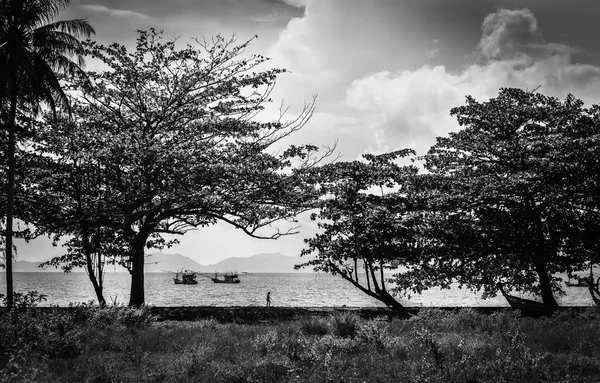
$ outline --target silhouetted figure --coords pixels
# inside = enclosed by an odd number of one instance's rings
[[[272,302],[271,298],[271,294],[272,293],[268,292],[266,298],[266,306],[269,307],[271,306],[271,302]]]

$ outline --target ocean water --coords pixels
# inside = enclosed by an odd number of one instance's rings
[[[240,284],[215,284],[209,279],[199,275],[197,285],[175,285],[171,273],[150,273],[145,275],[145,291],[147,304],[158,306],[260,306],[265,304],[266,294],[270,290],[274,306],[307,307],[337,307],[345,305],[349,307],[383,307],[382,303],[368,296],[343,279],[326,274],[306,273],[273,274],[261,273],[239,274]],[[17,292],[37,291],[47,295],[47,301],[40,306],[66,306],[70,303],[88,302],[96,299],[92,285],[85,273],[70,273],[42,272],[28,273],[14,273],[14,287]],[[501,296],[485,300],[480,299],[480,295],[463,288],[443,289],[435,288],[409,298],[400,297],[399,301],[406,306],[449,306],[453,307],[480,306],[508,306],[506,300]],[[129,273],[112,273],[105,274],[104,291],[105,299],[109,302],[115,301],[121,304],[127,304],[129,300],[130,278]],[[588,288],[565,287],[566,295],[558,298],[560,304],[567,306],[593,306]],[[6,273],[0,273],[0,292],[6,293]]]

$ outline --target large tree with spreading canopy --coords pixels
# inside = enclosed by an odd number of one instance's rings
[[[338,162],[325,165],[315,170],[313,180],[317,183],[321,196],[318,212],[312,215],[312,219],[318,221],[319,233],[305,241],[308,247],[302,251],[302,256],[314,256],[314,258],[296,267],[311,267],[315,270],[338,275],[364,293],[380,301],[397,311],[409,314],[394,295],[395,287],[386,273],[397,272],[399,268],[412,263],[417,251],[419,216],[412,213],[415,207],[411,199],[411,179],[417,175],[417,168],[413,166],[401,166],[397,163],[400,158],[413,154],[412,150],[402,150],[378,155],[364,155],[363,161]]]
[[[477,290],[484,289],[484,295],[494,295],[501,286],[540,295],[546,304],[557,305],[553,292],[561,291],[559,274],[583,270],[598,261],[597,249],[600,230],[598,215],[598,155],[600,151],[599,129],[600,115],[598,107],[585,108],[581,101],[569,95],[564,101],[521,89],[502,89],[497,97],[482,103],[468,96],[466,104],[451,111],[463,129],[440,138],[424,158],[428,173],[420,177],[422,198],[427,204],[425,214],[429,220],[427,241],[423,243],[424,256],[420,267],[415,268],[407,284],[447,284],[453,280]]]
[[[40,195],[51,193],[60,204],[47,207],[36,223],[45,232],[63,231],[81,235],[82,215],[88,232],[109,229],[119,238],[118,247],[110,250],[131,273],[130,305],[144,304],[144,250],[149,247],[160,248],[171,244],[163,235],[183,234],[192,229],[222,222],[232,225],[249,235],[260,238],[274,238],[295,233],[294,216],[312,206],[314,195],[313,185],[306,180],[306,170],[317,164],[329,151],[319,156],[313,145],[281,147],[280,140],[302,127],[313,113],[313,103],[307,104],[292,120],[284,120],[283,112],[266,121],[259,118],[279,75],[283,70],[266,68],[268,58],[258,55],[245,55],[250,40],[241,44],[218,36],[210,40],[194,40],[184,45],[174,40],[164,41],[160,32],[140,31],[134,51],[116,43],[106,46],[89,42],[86,53],[103,64],[103,70],[87,72],[94,87],[91,91],[77,94],[71,115],[64,115],[58,123],[46,122],[48,129],[38,137],[45,151],[36,159],[62,170],[53,176],[47,174],[36,181]],[[75,169],[81,174],[87,174],[90,187],[75,188],[70,180]],[[76,83],[72,89],[78,91],[81,85]],[[291,222],[278,225],[283,219]]]

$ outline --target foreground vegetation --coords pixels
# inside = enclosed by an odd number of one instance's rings
[[[135,309],[116,306],[104,308],[82,305],[69,311],[61,310],[46,312],[29,309],[4,313],[0,318],[0,369],[2,382],[299,382],[303,381],[326,382],[532,382],[596,382],[600,377],[599,343],[600,327],[598,310],[564,311],[550,318],[523,318],[509,310],[486,315],[467,308],[453,312],[425,309],[411,319],[386,321],[363,320],[354,315],[340,314],[327,317],[306,316],[297,320],[257,324],[221,323],[212,319],[186,322],[161,322],[152,317],[148,308]]]

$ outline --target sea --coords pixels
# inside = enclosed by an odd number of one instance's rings
[[[271,292],[273,306],[302,307],[384,307],[380,301],[365,294],[341,277],[318,273],[257,273],[239,274],[240,284],[218,284],[211,281],[208,274],[198,276],[198,285],[175,285],[172,273],[146,273],[145,278],[145,296],[146,304],[158,306],[265,306],[267,292]],[[92,286],[86,273],[30,272],[15,272],[14,277],[14,289],[18,292],[36,291],[47,296],[40,306],[66,306],[70,304],[87,303],[97,299]],[[451,307],[508,306],[506,300],[501,296],[483,300],[480,293],[454,286],[450,289],[435,288],[407,297],[398,297],[399,302],[408,307]],[[108,303],[127,304],[129,300],[130,277],[128,273],[106,272],[104,284],[104,296]],[[566,295],[557,298],[560,304],[566,306],[594,306],[587,288],[565,287]],[[0,292],[6,293],[6,273],[0,273]],[[525,298],[534,298],[517,294]]]

